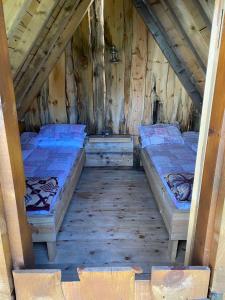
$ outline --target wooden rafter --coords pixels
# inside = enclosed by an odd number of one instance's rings
[[[202,17],[205,21],[209,29],[211,30],[211,20],[204,9],[202,2],[198,0],[195,1],[196,6],[198,9]]]
[[[40,2],[36,1],[31,4],[28,10],[24,12],[24,16],[19,24],[13,28],[12,33],[8,37],[9,52],[10,58],[11,68],[14,78],[30,52],[31,48],[38,36],[42,31],[52,12],[54,8],[59,1],[53,0],[43,0]]]
[[[218,2],[215,0],[195,0],[195,2],[199,2],[200,6],[201,4],[202,9],[206,15],[207,17],[210,21],[210,23],[212,23],[214,11],[215,6],[215,2]]]
[[[133,0],[135,6],[141,16],[144,20],[146,25],[156,41],[160,48],[172,67],[174,71],[180,80],[193,102],[198,111],[201,111],[202,102],[202,98],[200,94],[195,86],[190,79],[190,75],[188,71],[184,65],[178,57],[172,47],[168,37],[167,36],[157,17],[153,13],[147,0]]]
[[[172,6],[170,0],[161,0],[161,1],[166,8],[168,13],[169,13],[175,24],[176,24],[178,28],[181,32],[187,42],[188,45],[193,53],[196,57],[204,73],[206,73],[206,65],[202,59],[201,55],[199,54],[197,50],[193,44],[192,40],[188,33],[185,30],[182,23],[176,15],[175,11]]]
[[[78,1],[70,0],[66,0],[61,9],[39,48],[30,62],[23,71],[23,75],[16,86],[16,95],[18,114],[19,118],[21,119],[40,90],[42,85],[48,77],[55,64],[60,57],[67,44],[86,13],[93,0],[82,0]]]
[[[198,60],[201,59],[205,66],[207,65],[208,55],[209,42],[210,38],[210,31],[205,21],[202,16],[199,12],[196,6],[196,0],[182,1],[172,1],[168,1],[168,2],[177,19],[180,23],[183,29],[184,33],[184,38],[188,41],[189,39],[189,47],[191,43],[195,50],[198,55]]]
[[[167,36],[172,48],[180,60],[185,66],[191,76],[190,79],[197,89],[203,98],[205,78],[205,73],[201,67],[198,60],[191,49],[187,42],[187,41],[181,31],[179,26],[169,13],[168,9],[163,5],[161,1],[147,0],[154,14],[158,19]],[[171,0],[170,4],[173,2]],[[198,11],[197,14],[198,16]]]

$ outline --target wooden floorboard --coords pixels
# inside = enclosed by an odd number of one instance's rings
[[[143,274],[138,277],[140,279],[145,279],[149,277],[152,265],[170,265],[168,253],[168,235],[164,224],[142,169],[119,169],[85,168],[82,175],[58,235],[57,242],[57,253],[55,261],[49,262],[47,256],[45,245],[41,243],[34,246],[36,261],[36,268],[62,268],[63,280],[77,280],[76,268],[83,266],[87,267],[124,266],[139,266],[143,268]],[[184,246],[181,244],[179,252],[177,263],[182,263],[184,254]]]

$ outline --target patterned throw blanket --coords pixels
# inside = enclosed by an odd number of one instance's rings
[[[172,174],[167,174],[169,175],[165,176],[165,179],[170,189],[178,201],[185,202],[185,201],[189,202],[191,201],[193,184],[194,176],[194,174],[190,173],[174,173]]]
[[[26,179],[26,194],[25,198],[26,210],[29,211],[40,211],[38,210],[45,211],[49,211],[51,206],[52,201],[57,192],[59,187],[58,185],[58,181],[57,177],[49,177],[45,178],[35,177],[30,177]]]

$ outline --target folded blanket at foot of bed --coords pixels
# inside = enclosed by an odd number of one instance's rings
[[[31,177],[26,179],[26,191],[25,200],[26,210],[30,212],[37,211],[50,211],[51,205],[54,198],[57,193],[59,188],[58,181],[57,177],[49,177],[45,178],[35,177]]]
[[[191,201],[192,191],[193,186],[194,174],[192,173],[171,173],[173,174],[168,174],[168,175],[164,177],[168,186],[175,197],[177,201],[184,202],[189,202]]]
[[[167,145],[163,144],[161,145],[154,145],[146,147],[145,150],[155,169],[158,174],[170,197],[173,202],[178,209],[186,210],[190,209],[191,201],[179,201],[176,196],[171,190],[166,180],[167,174],[194,174],[195,168],[196,153],[190,149],[187,145],[183,144],[179,144],[173,145],[175,144]]]

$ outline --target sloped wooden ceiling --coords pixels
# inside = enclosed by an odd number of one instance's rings
[[[29,108],[33,100],[38,93],[61,54],[93,1],[94,0],[3,0],[10,54],[19,119],[23,118],[25,113]],[[135,6],[163,52],[198,109],[200,112],[204,86],[210,35],[210,31],[214,0],[132,0]]]
[[[14,85],[16,97],[18,114],[20,120],[29,107],[37,93],[40,91],[41,87],[59,58],[71,37],[83,18],[88,8],[94,0],[4,0],[3,3],[8,39],[10,59],[14,81]]]
[[[191,0],[186,1],[176,0],[133,0],[134,4],[149,30],[152,34],[155,40],[166,57],[198,110],[201,111],[202,99],[204,88],[205,78],[207,63],[211,25],[211,17],[213,10],[213,1]]]

